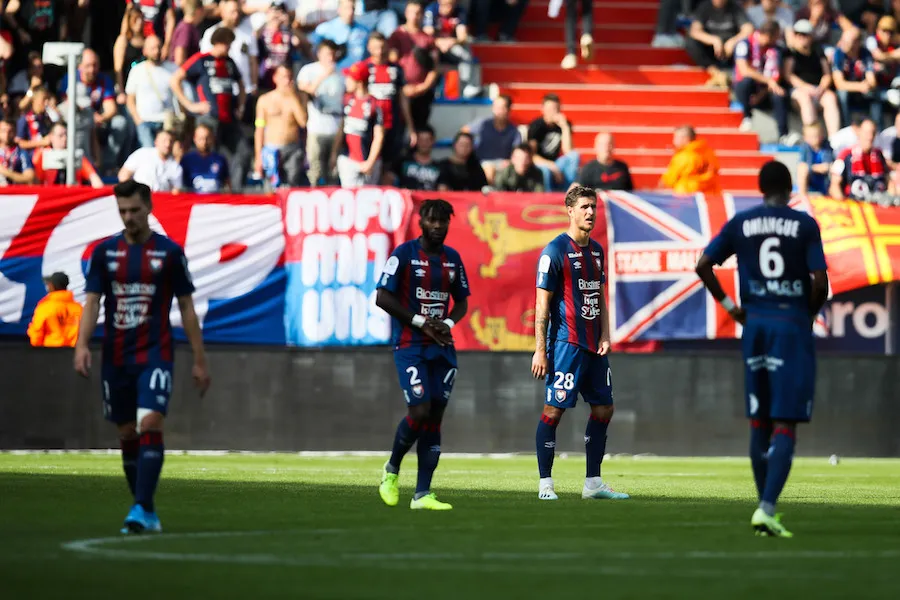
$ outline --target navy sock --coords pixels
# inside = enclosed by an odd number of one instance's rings
[[[155,512],[154,496],[163,464],[164,457],[163,432],[155,431],[150,431],[141,434],[138,461],[135,501],[143,507],[147,512]]]
[[[749,456],[759,499],[762,499],[763,493],[765,489],[769,462],[768,453],[772,435],[772,422],[767,420],[751,419],[751,423]]]
[[[601,465],[605,452],[607,437],[607,430],[610,422],[609,419],[599,419],[591,415],[588,421],[585,433],[586,469],[586,477],[595,477],[600,476]]]
[[[441,452],[441,436],[439,424],[424,424],[417,445],[418,467],[418,472],[415,497],[417,499],[427,494],[430,490],[433,475],[438,465]]]
[[[795,435],[793,431],[787,428],[776,428],[773,433],[772,446],[768,461],[768,470],[765,487],[762,497],[762,502],[774,508],[787,480],[791,468],[795,445]]]
[[[137,476],[137,466],[139,450],[139,438],[133,439],[120,439],[123,468],[130,491],[133,497],[135,495]]]
[[[536,438],[536,445],[539,474],[540,478],[550,478],[555,455],[556,437],[556,431],[559,421],[542,414],[537,427]]]
[[[420,436],[420,424],[414,420],[410,416],[406,416],[398,425],[395,435],[391,456],[388,462],[387,471],[393,473],[399,473],[401,463],[404,457],[416,441]]]

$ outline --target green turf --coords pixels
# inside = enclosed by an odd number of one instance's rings
[[[158,497],[165,535],[123,539],[116,534],[130,503],[116,455],[0,455],[0,597],[11,600],[23,598],[226,598],[433,599],[722,598],[728,600],[782,598],[900,598],[896,574],[900,559],[900,460],[846,460],[832,467],[825,458],[797,460],[781,506],[794,540],[754,538],[748,522],[756,501],[747,460],[613,459],[604,463],[604,476],[615,488],[632,493],[630,502],[581,501],[583,458],[557,459],[555,474],[560,501],[554,503],[537,501],[535,467],[531,458],[485,459],[443,458],[434,485],[440,497],[456,506],[448,513],[412,512],[407,508],[415,477],[414,457],[403,467],[401,505],[392,509],[381,505],[376,488],[382,460],[371,458],[306,458],[284,455],[168,456]],[[104,541],[66,549],[65,542],[110,537]]]

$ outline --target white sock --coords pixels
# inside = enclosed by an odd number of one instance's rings
[[[596,489],[602,485],[602,479],[599,475],[595,477],[585,477],[585,487],[592,489]]]
[[[539,481],[539,489],[543,489],[547,487],[552,488],[553,488],[553,482],[552,478],[547,477],[549,478],[540,478]]]

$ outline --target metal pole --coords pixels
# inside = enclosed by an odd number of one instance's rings
[[[72,53],[67,55],[68,79],[68,87],[67,91],[68,97],[67,134],[67,156],[66,163],[67,167],[66,180],[66,184],[70,186],[75,184],[75,159],[76,105],[77,71],[76,66],[77,54]]]

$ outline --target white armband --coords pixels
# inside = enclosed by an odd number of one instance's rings
[[[417,328],[421,328],[426,323],[426,319],[422,314],[417,314],[413,316],[411,321],[411,325]]]
[[[455,322],[451,319],[447,318],[443,320],[444,325],[445,324],[451,329],[455,326]]]
[[[726,295],[720,302],[721,306],[727,311],[730,312],[736,308],[736,306],[734,302],[731,298]]]

